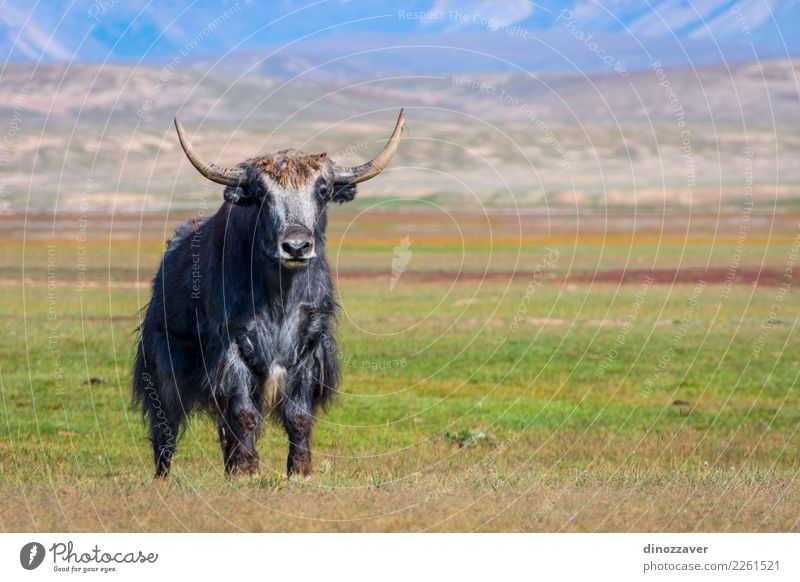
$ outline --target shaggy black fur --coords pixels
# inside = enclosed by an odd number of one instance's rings
[[[182,424],[193,410],[205,411],[217,421],[226,472],[254,473],[259,467],[255,445],[264,416],[269,413],[285,426],[289,441],[287,473],[308,474],[311,470],[310,438],[315,414],[335,394],[340,375],[334,331],[337,308],[329,268],[324,255],[328,201],[346,202],[355,196],[355,186],[338,186],[319,179],[317,189],[324,194],[316,197],[318,219],[314,234],[317,255],[303,268],[287,268],[274,256],[279,224],[256,167],[247,167],[250,176],[246,184],[225,190],[225,203],[206,221],[194,220],[180,227],[168,246],[152,285],[152,297],[139,329],[140,338],[132,374],[133,397],[149,423],[157,477],[168,474]]]

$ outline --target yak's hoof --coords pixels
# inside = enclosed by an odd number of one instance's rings
[[[246,476],[256,475],[259,471],[259,462],[257,458],[255,459],[251,459],[241,460],[227,466],[226,469],[226,474],[233,476],[235,475]]]
[[[287,477],[289,478],[298,477],[307,478],[311,476],[313,472],[312,464],[310,454],[306,455],[294,457],[290,457],[287,464]]]
[[[236,474],[244,476],[250,476],[258,474],[259,468],[258,462],[253,463],[243,466],[236,468]]]

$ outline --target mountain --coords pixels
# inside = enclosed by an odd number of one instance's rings
[[[517,71],[508,73],[386,76],[359,82],[283,78],[260,75],[163,67],[85,64],[7,64],[0,78],[0,114],[9,119],[20,96],[24,95],[27,122],[45,118],[50,125],[82,123],[163,126],[178,112],[188,119],[221,125],[288,126],[295,122],[324,124],[373,112],[404,107],[416,109],[415,115],[424,119],[449,122],[468,114],[491,122],[527,120],[529,111],[550,122],[583,123],[675,122],[677,106],[683,118],[697,122],[768,126],[800,116],[800,65],[789,59],[679,68],[655,67],[623,76],[611,73],[532,73]]]
[[[396,180],[375,180],[362,202],[390,198],[423,198],[452,209],[467,205],[531,206],[612,202],[626,204],[727,203],[743,197],[749,176],[751,193],[768,201],[800,194],[800,131],[790,120],[800,119],[798,66],[788,59],[688,68],[654,68],[621,76],[615,73],[507,73],[387,77],[357,83],[306,79],[290,80],[253,74],[120,65],[45,63],[7,63],[0,77],[0,117],[5,138],[0,143],[0,198],[5,209],[139,209],[173,205],[193,207],[215,191],[186,162],[175,137],[172,116],[179,112],[198,150],[211,161],[231,165],[253,155],[290,147],[328,154],[349,164],[377,153],[392,128],[399,108],[406,107],[409,131],[389,172],[403,172],[402,189]]]

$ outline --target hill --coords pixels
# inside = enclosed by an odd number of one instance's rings
[[[795,162],[800,142],[797,126],[785,122],[799,117],[797,66],[785,59],[696,68],[661,68],[624,75],[605,73],[585,75],[515,73],[387,77],[364,82],[294,80],[230,73],[205,73],[168,65],[160,68],[88,64],[7,64],[0,78],[0,115],[6,120],[4,150],[0,163],[5,209],[40,208],[84,206],[99,210],[110,202],[138,208],[171,204],[192,205],[204,183],[184,162],[172,129],[172,115],[180,112],[199,149],[210,159],[231,165],[254,154],[289,147],[325,152],[345,160],[363,159],[378,149],[390,130],[400,106],[408,109],[410,130],[391,170],[404,172],[402,191],[397,190],[397,180],[375,181],[367,190],[371,197],[423,198],[461,204],[520,205],[615,203],[720,203],[747,195],[795,197],[800,171]]]

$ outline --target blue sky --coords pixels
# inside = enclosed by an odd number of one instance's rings
[[[280,49],[273,58],[287,63],[266,63],[265,72],[277,72],[336,54],[346,54],[388,46],[447,44],[499,55],[497,62],[510,59],[529,69],[564,70],[577,67],[602,70],[612,58],[628,69],[646,68],[654,58],[665,58],[668,64],[710,64],[727,60],[748,60],[755,57],[778,58],[796,54],[800,43],[800,3],[793,0],[755,0],[736,2],[728,0],[670,0],[654,2],[620,0],[559,2],[426,0],[406,2],[322,0],[314,2],[236,0],[183,2],[136,0],[77,0],[73,2],[0,0],[0,49],[4,60],[57,61],[163,62],[183,54],[187,63],[227,54],[227,63],[235,63],[239,54],[250,57]],[[386,51],[386,64],[373,54],[359,63],[358,57],[348,57],[352,71],[375,66],[413,71],[436,68],[437,51],[408,50],[406,59]],[[469,58],[462,62],[443,51],[441,68],[470,69]],[[502,66],[488,62],[476,65],[478,69]],[[597,57],[601,49],[606,62]]]

